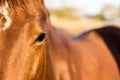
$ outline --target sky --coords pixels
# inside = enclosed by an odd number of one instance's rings
[[[49,8],[59,8],[63,6],[66,6],[76,8],[81,10],[90,15],[93,15],[99,13],[99,12],[103,7],[103,6],[107,4],[111,4],[117,7],[119,7],[120,5],[120,0],[44,0],[45,2],[46,7]]]

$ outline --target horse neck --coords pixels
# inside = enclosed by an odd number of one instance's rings
[[[70,39],[65,36],[61,33],[57,31],[51,26],[49,26],[47,33],[48,31],[48,46],[47,50],[48,54],[47,53],[48,57],[47,59],[49,59],[48,62],[48,67],[49,71],[48,69],[49,72],[47,73],[52,73],[52,75],[54,79],[50,79],[53,80],[55,80],[59,78],[57,77],[61,75],[59,75],[60,71],[58,71],[58,65],[62,65],[63,64],[68,62],[65,61],[68,61],[67,58],[68,60],[67,56],[68,58],[67,53],[69,46],[70,48],[70,43],[71,43]],[[62,67],[62,69],[66,69],[67,68],[68,70],[68,65],[66,64]],[[60,64],[59,63],[60,61]],[[57,71],[59,72],[56,72]]]
[[[57,36],[57,34],[55,30],[51,27],[49,27],[47,32],[48,36],[47,38],[48,40],[47,52],[47,56],[46,60],[47,58],[46,62],[47,60],[46,74],[46,80],[55,80],[55,75],[53,66],[52,55],[55,55],[50,53],[52,53],[51,49],[53,49],[56,44],[56,42],[54,42]]]

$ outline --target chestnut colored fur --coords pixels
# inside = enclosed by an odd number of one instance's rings
[[[51,25],[50,22],[47,12],[43,3],[43,0],[0,0],[0,7],[4,7],[6,3],[7,3],[9,7],[8,10],[10,19],[11,17],[11,22],[10,27],[5,30],[0,32],[0,80],[120,80],[119,75],[119,71],[116,63],[108,48],[104,42],[100,35],[95,32],[92,32],[82,39],[80,40],[74,41],[71,39],[65,36],[61,33],[54,30]],[[39,35],[43,34],[44,32],[45,36],[40,37],[42,36]],[[41,40],[37,40],[39,39],[39,36]],[[1,22],[5,23],[4,21]]]

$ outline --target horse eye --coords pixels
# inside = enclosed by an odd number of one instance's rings
[[[46,33],[41,33],[35,41],[36,42],[42,42],[44,39],[46,35]]]

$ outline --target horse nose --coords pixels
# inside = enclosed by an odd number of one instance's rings
[[[35,42],[42,42],[44,39],[46,35],[46,33],[44,32],[40,34],[39,35],[36,39]]]

